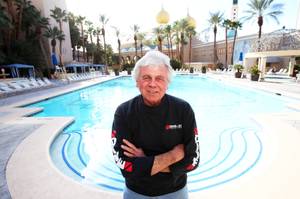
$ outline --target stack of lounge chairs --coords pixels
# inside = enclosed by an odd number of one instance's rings
[[[81,73],[67,74],[66,76],[66,80],[69,81],[78,81],[87,80],[103,76],[99,71],[94,71],[96,72],[88,73]]]
[[[32,78],[28,79],[24,78],[18,78],[16,79],[12,79],[0,81],[0,97],[4,97],[13,95],[26,92],[43,88],[50,87],[54,86],[55,84],[51,82],[48,78],[42,78],[44,79],[38,78]]]

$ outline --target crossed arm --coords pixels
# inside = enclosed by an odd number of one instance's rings
[[[154,175],[160,172],[170,172],[169,166],[179,161],[184,158],[184,146],[183,144],[179,144],[169,151],[155,156],[154,159],[153,165],[151,171],[151,175]],[[145,157],[145,155],[142,149],[136,147],[126,139],[122,139],[123,143],[121,147],[124,151],[124,155],[131,158],[138,157]]]

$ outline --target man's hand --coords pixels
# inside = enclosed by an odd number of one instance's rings
[[[165,153],[158,155],[155,156],[154,161],[151,172],[151,175],[154,175],[160,172],[169,172],[170,170],[169,166],[183,159],[185,154],[184,151],[184,145],[182,144],[178,144],[180,145],[177,145],[171,150]]]
[[[142,149],[140,148],[136,148],[132,143],[131,144],[128,140],[124,139],[122,140],[125,145],[122,144],[121,147],[124,151],[124,155],[126,155],[126,156],[131,158],[138,157],[145,157],[145,155]]]
[[[184,158],[184,145],[182,144],[178,144],[180,145],[176,145],[170,152],[172,154],[172,158],[173,157],[175,162],[177,162]]]

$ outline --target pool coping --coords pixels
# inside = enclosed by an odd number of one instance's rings
[[[64,175],[52,164],[49,153],[50,144],[57,134],[61,132],[64,128],[72,122],[74,118],[66,117],[42,118],[26,118],[22,117],[22,109],[26,110],[23,114],[29,115],[38,110],[23,108],[15,108],[13,104],[10,109],[18,109],[17,114],[12,116],[15,120],[6,119],[6,123],[38,123],[43,125],[26,138],[17,148],[8,162],[6,174],[7,178],[7,182],[12,198],[42,198],[46,199],[58,198],[76,198],[108,198],[115,199],[120,198],[122,194],[102,191],[98,189],[78,182]],[[278,137],[272,136],[273,140],[267,151],[272,152],[271,147],[275,148],[278,154],[272,154],[266,159],[261,160],[260,164],[254,168],[253,175],[247,175],[218,187],[190,194],[190,199],[203,198],[219,198],[221,196],[225,198],[271,198],[277,199],[289,196],[293,198],[298,195],[300,197],[298,192],[297,181],[300,177],[300,172],[295,169],[300,168],[300,158],[297,157],[297,153],[300,149],[297,142],[300,137],[300,132],[285,121],[291,119],[300,120],[299,113],[292,114],[286,113],[280,114],[256,115],[252,117],[262,126],[264,134],[268,137],[271,132]],[[281,179],[286,180],[287,184],[278,183],[273,177],[269,178],[274,174]],[[282,140],[286,141],[278,152],[277,145]],[[296,161],[296,164],[291,165],[285,162]],[[278,161],[275,168],[271,161]],[[288,140],[286,135],[288,132],[289,135]],[[264,172],[258,170],[262,168]],[[267,187],[266,184],[273,185]],[[281,171],[285,168],[285,172]],[[292,187],[294,191],[290,191]]]

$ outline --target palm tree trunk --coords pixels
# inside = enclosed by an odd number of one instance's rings
[[[16,34],[16,40],[19,40],[20,32],[21,34],[22,19],[23,11],[23,7],[22,3],[21,3],[19,12],[17,21]]]
[[[234,53],[235,45],[237,34],[237,29],[235,29],[234,36],[234,38],[232,48],[231,62],[231,64],[233,64]]]
[[[63,41],[59,40],[59,64],[62,68],[63,65],[62,60],[62,42]]]
[[[77,51],[77,61],[80,62],[80,52],[78,48]]]
[[[137,53],[138,55],[137,50],[137,40],[136,35],[134,39],[135,51],[135,58],[137,58]],[[136,60],[135,59],[135,61],[136,61]]]
[[[108,63],[106,49],[106,43],[105,34],[105,30],[103,26],[102,28],[102,32],[104,47],[104,53],[105,67],[105,73],[108,74],[108,65],[107,67]]]
[[[193,35],[189,34],[189,66],[190,68],[191,59],[192,44],[191,46],[192,43],[192,36]]]
[[[261,40],[260,42],[262,32],[263,18],[264,17],[260,16],[258,18],[259,31],[258,40],[258,52],[262,51],[261,50]]]
[[[119,58],[118,56],[120,66],[121,66],[121,42],[119,38],[118,39],[118,50]],[[120,68],[121,68],[122,67],[120,67]]]
[[[163,52],[162,51],[162,40],[160,36],[158,37],[159,45],[159,51]]]
[[[170,56],[171,55],[170,48],[170,41],[169,34],[167,34],[167,38],[168,46],[168,55]]]
[[[63,65],[62,60],[62,40],[59,40],[59,64],[62,68]],[[60,20],[59,23],[60,31],[63,32],[62,29],[62,23]]]
[[[6,2],[7,6],[7,10],[11,18],[11,22],[14,26],[16,23],[16,9],[14,9],[14,0],[7,0]],[[14,41],[16,38],[16,34],[15,29],[11,29],[8,34],[10,34],[9,38],[10,38],[9,46],[10,45],[11,47],[11,41]],[[11,48],[10,46],[8,51],[10,51],[10,47]]]
[[[75,54],[76,50],[74,45],[72,48],[72,56],[73,60],[76,60],[76,56],[75,58],[76,55]]]
[[[176,54],[177,59],[181,60],[180,59],[180,45],[179,42],[176,46],[176,53],[177,55]]]
[[[226,70],[228,66],[227,67],[228,63],[228,43],[227,32],[228,28],[226,26],[225,28],[225,66]]]
[[[83,26],[82,22],[80,23],[81,29],[81,35],[82,39],[81,37],[82,41],[83,55],[83,60],[85,61],[86,60],[85,55],[85,42],[84,37]]]
[[[143,44],[141,42],[140,46],[141,58],[143,55]]]
[[[38,39],[39,43],[41,51],[42,51],[42,54],[48,67],[52,66],[51,65],[51,62],[49,57],[48,57],[46,52],[45,50],[45,46],[41,36],[39,34]],[[49,53],[49,50],[48,51]]]
[[[216,67],[217,58],[217,54],[216,41],[217,28],[218,27],[214,26],[214,66]]]
[[[183,47],[184,49],[184,35],[185,34],[181,33],[180,40],[180,60],[182,64],[183,62],[183,58],[184,54],[183,49],[184,51]]]
[[[170,40],[171,54],[171,59],[173,59],[173,51],[172,42],[172,38],[170,36]]]

